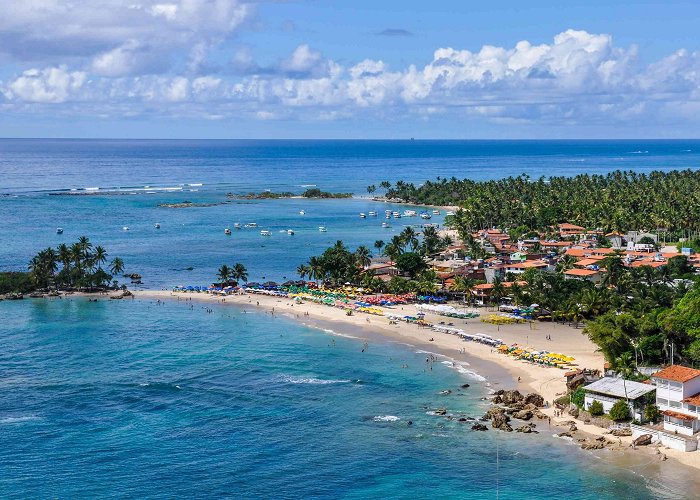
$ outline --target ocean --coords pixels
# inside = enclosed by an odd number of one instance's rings
[[[213,307],[210,313],[199,303],[138,301],[91,301],[67,298],[0,303],[0,498],[192,497],[365,498],[411,498],[433,496],[449,498],[687,498],[693,475],[645,456],[624,458],[611,452],[586,453],[538,423],[539,436],[470,431],[470,426],[430,414],[438,406],[469,418],[483,415],[491,385],[476,374],[478,367],[453,367],[449,359],[426,363],[426,354],[408,346],[373,338],[366,346],[360,334],[268,315],[253,308]],[[366,195],[365,185],[402,179],[418,183],[440,176],[485,179],[525,173],[533,177],[629,169],[644,171],[698,167],[700,141],[469,142],[437,141],[132,141],[0,140],[0,270],[24,269],[30,257],[43,247],[72,242],[83,234],[125,260],[128,271],[142,273],[144,289],[210,283],[221,264],[245,263],[253,280],[293,278],[298,265],[339,239],[354,247],[390,237],[417,219],[391,219],[392,228],[382,228],[384,209],[406,209],[361,198],[334,200],[236,200],[227,204],[226,192],[302,191],[308,187]],[[260,228],[223,234],[235,222],[256,222]],[[162,208],[157,205],[186,201],[208,205],[195,208]],[[378,218],[359,219],[359,212],[379,211]],[[260,237],[260,229],[270,229],[272,237]],[[444,213],[430,220],[441,224]]]

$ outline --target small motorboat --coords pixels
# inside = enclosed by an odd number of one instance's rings
[[[257,228],[257,223],[253,222],[249,223],[247,223],[243,226],[246,228]]]
[[[303,210],[302,210],[298,213],[301,215],[305,215],[305,211]]]
[[[325,226],[319,226],[319,232],[327,232],[327,230]]]
[[[63,234],[63,228],[57,228],[56,231],[57,234]]]
[[[366,218],[366,214],[365,213],[361,213],[359,214],[360,218],[364,218],[362,219]]]
[[[286,231],[288,235],[294,235],[295,233],[295,231],[293,229],[289,229]]]
[[[426,212],[424,212],[420,214],[420,217],[423,219],[431,219],[432,216],[428,213]]]
[[[241,227],[240,223],[234,223],[234,229],[241,229]]]
[[[231,229],[229,228],[225,228],[224,233],[227,235],[231,235],[232,233]]]
[[[154,227],[156,228],[154,229],[160,229],[161,227],[160,223],[155,223]]]
[[[260,232],[261,236],[271,236],[271,232],[268,230],[261,230]]]
[[[368,212],[368,215],[372,217],[376,217],[377,216],[377,212],[373,211],[369,211],[371,212]]]
[[[127,226],[123,226],[122,230],[125,231],[129,231],[129,227]]]
[[[382,223],[382,228],[389,228],[391,227],[389,223],[385,222]]]
[[[440,210],[434,209],[432,212],[433,215],[440,215]]]
[[[398,212],[393,212],[393,217],[396,218],[401,218],[401,214]]]
[[[391,213],[389,213],[385,215],[386,220],[387,219],[390,219],[391,217]]]
[[[445,215],[448,216],[453,216],[456,214],[452,211],[447,211]]]

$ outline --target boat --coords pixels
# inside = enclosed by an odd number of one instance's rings
[[[129,227],[127,226],[123,226],[123,231],[129,231]]]
[[[271,236],[271,232],[268,230],[261,230],[260,233],[263,236]]]
[[[408,217],[415,217],[417,214],[417,212],[413,210],[405,210],[403,214],[403,216]]]
[[[301,215],[305,215],[305,211],[303,210],[302,210],[298,213]]]
[[[246,228],[258,228],[257,223],[253,222],[249,223],[247,223],[243,226]]]
[[[440,215],[440,210],[434,209],[432,212],[433,215]]]
[[[387,219],[390,219],[391,217],[391,213],[389,213],[385,215],[386,220]]]
[[[234,223],[234,228],[237,229],[241,229],[241,227],[240,223]]]
[[[293,235],[295,234],[294,230],[290,229],[289,229],[286,231],[288,235]]]
[[[452,211],[447,211],[445,215],[448,216],[453,216],[456,214]]]
[[[367,213],[369,214],[368,215],[373,217],[377,216],[377,213],[375,211],[371,211]]]
[[[154,227],[156,228],[154,229],[160,229],[161,227],[160,223],[155,223]]]
[[[390,228],[391,226],[387,222],[383,222],[382,224],[382,228]]]
[[[61,228],[57,228],[56,231],[57,234],[63,234],[63,229]]]
[[[230,228],[225,228],[224,233],[227,235],[231,235],[231,233],[232,233]]]
[[[401,218],[401,214],[399,212],[395,211],[394,213],[393,211],[393,217],[396,218]]]
[[[366,218],[366,214],[365,213],[361,213],[359,214],[360,218],[364,218],[362,219]]]
[[[420,214],[420,217],[423,219],[431,219],[432,216],[428,213],[426,212],[424,212]]]
[[[319,232],[327,232],[327,230],[325,226],[319,226]]]

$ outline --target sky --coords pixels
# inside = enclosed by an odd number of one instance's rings
[[[504,1],[442,0],[438,2],[379,0],[24,0],[5,4],[0,19],[0,137],[209,138],[485,139],[646,138],[700,138],[700,39],[696,36],[700,15],[700,3],[688,1]]]

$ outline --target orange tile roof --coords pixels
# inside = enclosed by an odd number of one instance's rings
[[[659,378],[679,382],[686,382],[700,376],[700,370],[680,365],[671,365],[658,372],[653,375],[654,378]]]
[[[510,264],[506,267],[513,268],[521,268],[525,269],[526,268],[545,267],[549,264],[546,263],[541,261],[534,260],[532,261],[527,261],[514,264]]]
[[[700,393],[696,394],[682,400],[683,402],[694,405],[699,406],[700,406]]]
[[[570,230],[584,230],[585,228],[573,224],[567,223],[563,223],[558,225],[559,229]]]
[[[666,265],[666,262],[655,261],[651,260],[638,260],[640,261],[636,261],[632,262],[631,266],[637,268],[635,267],[639,267],[648,266],[654,268],[660,267]]]
[[[587,254],[585,253],[590,253],[590,250],[586,250],[577,248],[569,248],[565,253],[566,255],[570,255],[576,257],[583,257]]]
[[[678,420],[690,421],[697,420],[697,418],[696,417],[677,412],[671,411],[672,410],[667,410],[662,412],[662,414],[670,417],[680,419]]]
[[[544,241],[546,242],[540,242],[542,247],[560,247],[571,246],[573,242],[562,241],[548,242]]]
[[[594,248],[596,249],[591,249],[592,254],[608,254],[613,253],[616,251],[614,249],[610,248]]]
[[[590,270],[586,269],[572,269],[565,271],[565,273],[564,274],[572,276],[591,276],[595,275],[599,273],[599,271]]]
[[[590,265],[599,265],[602,259],[593,257],[589,258],[585,258],[580,260],[575,263],[576,266],[582,266],[584,267]]]

